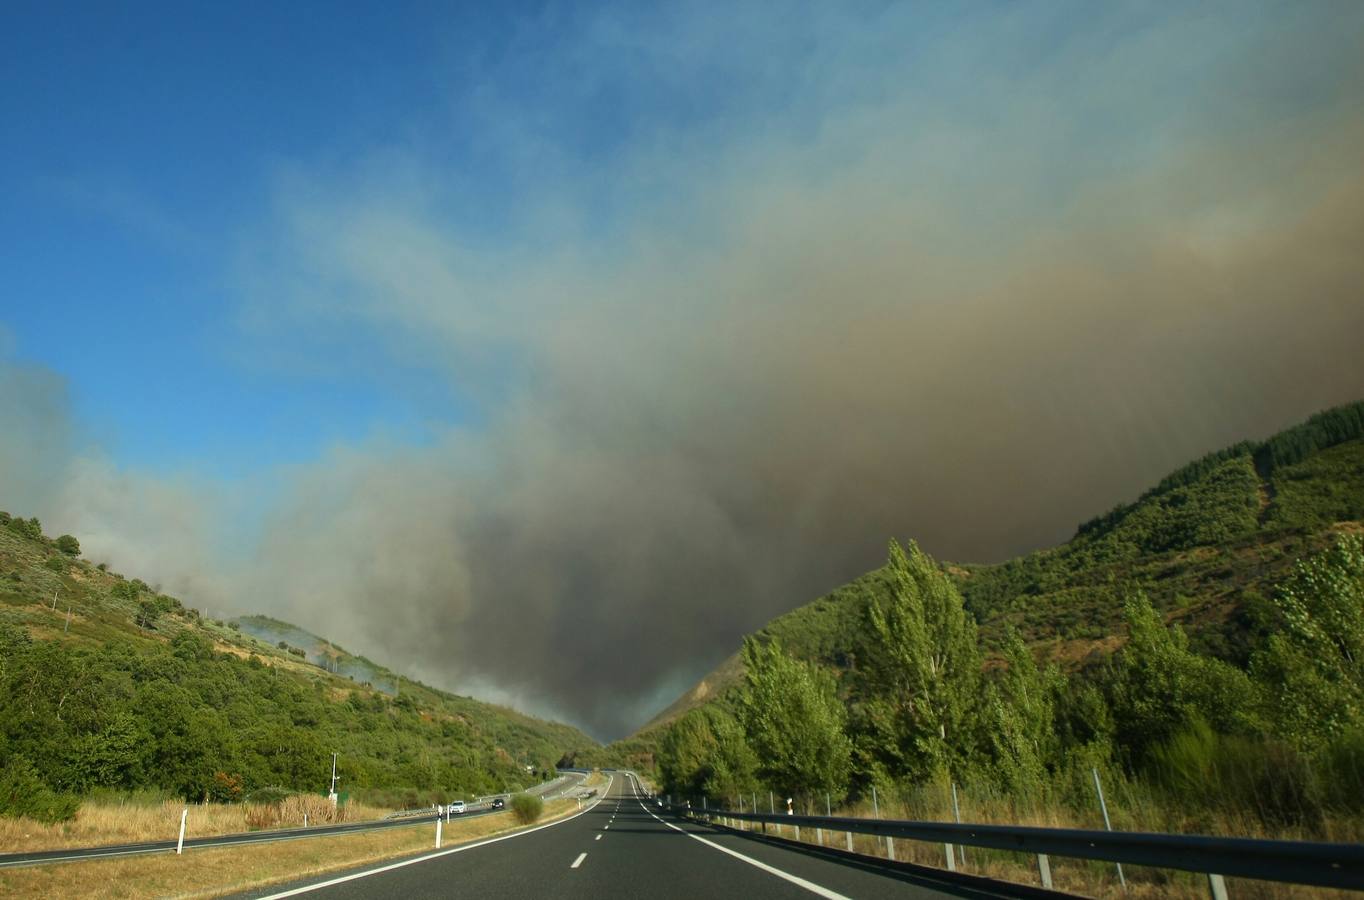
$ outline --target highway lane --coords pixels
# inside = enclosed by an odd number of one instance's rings
[[[648,805],[633,778],[617,772],[599,804],[573,817],[520,833],[391,864],[247,894],[242,898],[324,897],[330,899],[467,896],[503,900],[537,897],[572,898],[647,897],[666,900],[707,896],[741,896],[753,900],[868,898],[995,897],[1004,895],[912,876],[894,876],[660,815],[661,811]]]

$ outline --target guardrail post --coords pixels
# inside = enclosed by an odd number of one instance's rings
[[[1107,831],[1112,832],[1111,823],[1102,789],[1099,774],[1096,767],[1092,767],[1092,774],[1101,807],[1105,825]],[[1123,891],[1126,892],[1126,883],[1121,863],[1116,863],[1117,872]]]
[[[1042,887],[1049,890],[1053,887],[1048,855],[1046,854],[1037,854],[1037,858]]]
[[[854,852],[853,832],[849,831],[845,833],[846,835],[846,848],[848,852]]]
[[[951,785],[955,822],[961,825],[961,817],[959,808],[957,791],[955,781]],[[959,860],[964,869],[966,863],[965,845],[957,845]]]
[[[1214,900],[1228,900],[1228,896],[1224,879],[1222,875],[1209,873],[1208,877],[1210,893]]]
[[[874,818],[879,819],[879,806],[877,792],[874,784],[872,788],[873,810]],[[890,852],[888,844],[888,853]]]
[[[888,860],[895,861],[893,837],[887,835],[886,842]]]
[[[182,816],[176,850],[176,855],[181,855],[182,853],[187,821],[187,807],[182,810]]]

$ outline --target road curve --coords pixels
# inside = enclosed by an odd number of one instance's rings
[[[1007,885],[994,890],[937,881],[927,876],[854,865],[736,833],[671,818],[646,801],[632,775],[617,773],[600,801],[580,814],[528,830],[391,863],[237,895],[238,900],[277,900],[298,896],[347,900],[465,895],[496,900],[518,900],[529,897],[580,898],[649,897],[653,900],[737,896],[750,900],[866,898],[870,900],[939,897],[1010,897]]]

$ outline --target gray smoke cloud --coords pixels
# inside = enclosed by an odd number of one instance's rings
[[[583,91],[587,60],[621,57],[667,61],[648,77],[684,79],[704,68],[736,72],[735,84],[790,77],[800,121],[714,122],[696,135],[653,130],[583,189],[577,168],[524,123],[538,120],[487,88],[488,140],[516,164],[550,172],[527,193],[508,240],[490,241],[446,173],[409,147],[343,171],[295,168],[281,178],[274,218],[243,250],[248,332],[262,355],[300,356],[289,364],[327,365],[317,328],[363,327],[373,340],[376,369],[387,359],[421,360],[469,397],[481,415],[423,447],[360,443],[276,477],[286,488],[262,525],[259,551],[238,571],[204,558],[218,594],[289,619],[429,680],[576,722],[603,739],[629,732],[736,646],[740,634],[879,563],[888,537],[915,538],[938,557],[987,562],[1066,539],[1078,522],[1134,495],[1189,457],[1288,425],[1323,407],[1364,397],[1364,276],[1358,11],[1342,5],[1314,22],[1228,37],[1226,16],[1133,23],[1134,13],[1049,45],[1051,22],[1023,12],[962,27],[908,60],[896,54],[911,19],[852,25],[829,12],[786,26],[740,14],[724,47],[693,19],[652,31],[599,20],[578,35],[554,90]],[[580,211],[585,205],[615,210],[604,223]]]

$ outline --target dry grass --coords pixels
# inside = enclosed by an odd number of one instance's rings
[[[185,804],[173,801],[149,805],[136,804],[84,803],[71,821],[47,824],[24,818],[0,818],[0,846],[8,853],[176,839],[182,811],[189,808],[186,837],[201,837],[273,828],[302,826],[305,812],[310,825],[365,821],[381,818],[388,810],[352,803],[335,810],[323,796],[295,795],[276,805],[254,804]]]
[[[127,900],[156,897],[194,898],[219,896],[427,851],[434,849],[434,831],[430,822],[377,832],[228,848],[188,850],[180,857],[171,854],[0,870],[0,896],[15,898],[73,896]],[[450,822],[444,829],[444,848],[514,830],[510,815],[502,814]],[[545,822],[576,812],[577,802],[565,799],[547,805]]]

